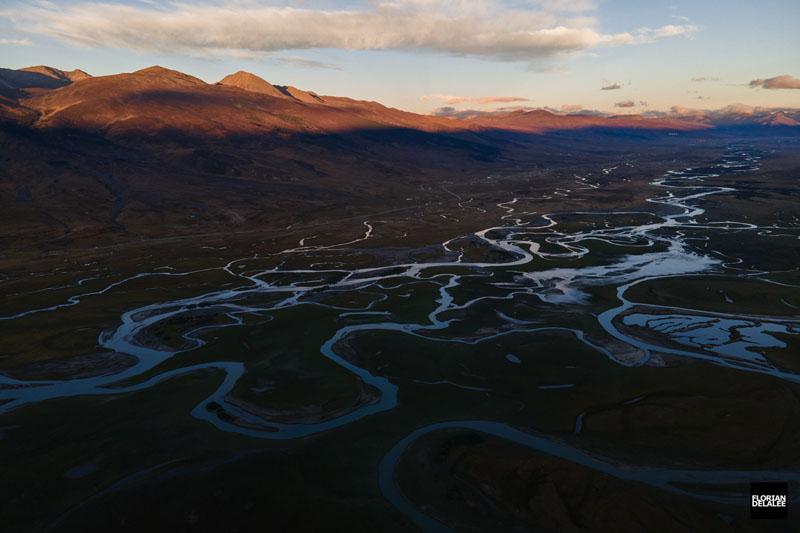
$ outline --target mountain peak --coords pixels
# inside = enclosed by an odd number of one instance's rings
[[[177,83],[184,85],[207,85],[203,81],[195,77],[176,70],[169,69],[158,65],[154,65],[131,73],[135,76],[144,77]]]
[[[275,86],[283,95],[305,103],[320,103],[325,101],[314,92],[305,91],[292,86]]]
[[[800,126],[800,121],[799,121],[788,116],[783,112],[779,111],[771,115],[765,122],[766,125],[773,126]]]
[[[52,67],[44,65],[36,65],[22,68],[18,70],[25,72],[29,72],[43,75],[51,78],[58,79],[64,79],[64,72],[59,69]]]
[[[133,74],[141,74],[145,75],[154,74],[162,74],[174,72],[178,72],[171,69],[166,68],[159,65],[152,65],[152,66],[141,69],[133,72]]]
[[[19,69],[19,71],[37,74],[57,81],[63,84],[67,84],[89,78],[92,76],[87,73],[79,69],[67,71],[44,65],[38,65]]]
[[[13,95],[16,97],[33,89],[55,89],[69,85],[71,81],[64,72],[54,68],[45,66],[34,66],[16,70],[0,68],[0,91],[7,93],[6,96]]]
[[[264,79],[250,72],[242,70],[236,72],[225,77],[224,79],[231,79],[236,80],[238,79],[259,81],[267,83]]]
[[[64,73],[70,80],[74,82],[79,81],[93,77],[86,72],[80,69],[75,69],[71,71],[64,71]]]
[[[219,85],[234,87],[247,91],[265,94],[277,97],[285,97],[285,95],[277,88],[262,78],[249,72],[240,70],[235,73],[228,75],[218,82]]]

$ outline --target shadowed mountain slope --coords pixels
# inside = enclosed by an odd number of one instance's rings
[[[45,66],[34,66],[16,70],[0,68],[0,90],[45,89],[54,89],[68,85],[75,82],[91,78],[90,75],[81,70],[65,71]]]

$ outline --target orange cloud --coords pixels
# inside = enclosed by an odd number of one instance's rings
[[[513,96],[490,96],[476,97],[452,95],[434,94],[432,95],[426,95],[421,97],[421,101],[440,101],[448,106],[452,106],[465,103],[469,103],[481,105],[488,105],[502,103],[512,103],[529,102],[528,98]]]
[[[480,97],[473,100],[476,103],[484,105],[488,104],[501,103],[511,103],[526,102],[530,100],[524,97],[502,96],[488,96],[486,97]]]

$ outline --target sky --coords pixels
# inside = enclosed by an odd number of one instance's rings
[[[623,114],[679,108],[717,109],[734,104],[768,107],[800,107],[800,0],[438,0],[302,0],[293,2],[261,0],[198,1],[110,0],[99,2],[80,0],[1,0],[0,13],[0,67],[12,68],[43,64],[67,70],[79,68],[95,76],[129,72],[157,64],[215,82],[234,71],[247,70],[275,84],[292,85],[319,93],[379,101],[389,106],[424,113],[471,109],[488,110],[518,107],[545,107],[569,111],[592,109]]]

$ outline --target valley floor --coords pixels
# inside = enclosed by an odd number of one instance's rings
[[[561,150],[529,165],[508,161],[381,183],[375,178],[333,189],[329,173],[302,182],[309,197],[298,198],[299,184],[276,179],[274,195],[253,196],[259,185],[240,176],[202,182],[204,203],[174,184],[145,195],[156,170],[144,167],[142,184],[131,181],[132,158],[100,188],[79,168],[58,171],[58,179],[28,194],[14,181],[19,199],[3,216],[17,228],[5,233],[0,269],[0,453],[9,460],[0,485],[0,514],[8,531],[464,530],[721,531],[780,530],[797,523],[749,520],[749,481],[787,480],[792,496],[800,489],[800,270],[800,213],[797,139],[717,138],[688,145],[670,142],[573,158]],[[99,212],[70,218],[54,192],[64,188],[98,195]],[[207,192],[235,188],[216,199]]]

